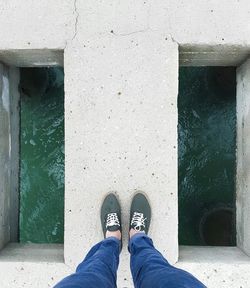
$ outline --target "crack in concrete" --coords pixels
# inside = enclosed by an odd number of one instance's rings
[[[175,38],[171,35],[173,34],[169,34],[170,37],[173,43],[177,44],[179,47],[179,42],[178,44],[177,40],[175,40]]]
[[[139,30],[127,33],[119,33],[119,34],[114,32],[113,30],[112,33],[113,34],[116,36],[127,36],[139,33],[144,33],[150,30],[150,28],[145,28],[147,29]]]
[[[111,32],[116,36],[129,36],[135,34],[141,33],[145,33],[149,31],[152,31],[150,25],[150,18],[151,4],[150,5],[147,12],[147,20],[146,27],[144,29],[138,30],[132,32],[124,33],[119,33]],[[149,2],[151,3],[153,2]]]
[[[73,41],[77,35],[78,30],[78,26],[79,14],[77,7],[77,0],[74,0],[74,14],[76,15],[74,29],[74,34],[72,38]]]

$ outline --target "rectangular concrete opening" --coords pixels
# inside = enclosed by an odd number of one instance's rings
[[[64,222],[64,72],[62,67],[63,59],[61,51],[43,51],[43,53],[25,50],[21,51],[15,50],[7,52],[0,51],[1,62],[0,68],[0,164],[2,168],[0,172],[0,261],[32,261],[63,262]],[[31,57],[27,57],[31,53]]]
[[[214,67],[180,67],[179,74],[178,119],[178,169],[179,176],[178,180],[179,192],[179,245],[216,246],[236,246],[236,194],[235,190],[236,168],[236,67]]]

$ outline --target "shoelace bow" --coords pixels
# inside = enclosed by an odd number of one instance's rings
[[[118,217],[117,213],[110,213],[107,215],[106,228],[112,226],[116,226],[114,225],[120,226],[119,218]]]
[[[131,222],[131,227],[132,225],[133,229],[137,231],[137,232],[142,231],[144,230],[145,226],[145,220],[148,218],[143,218],[143,213],[135,212],[134,212]]]

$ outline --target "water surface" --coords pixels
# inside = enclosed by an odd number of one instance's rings
[[[179,84],[178,111],[179,111],[178,128],[178,156],[179,178],[178,182],[179,188],[179,243],[183,245],[205,245],[204,240],[201,235],[201,226],[202,218],[210,213],[215,213],[207,224],[207,228],[214,238],[222,238],[217,241],[217,245],[223,244],[226,240],[227,245],[235,245],[235,175],[236,125],[236,80],[235,68],[231,67],[180,67]],[[231,225],[229,222],[227,217],[231,217]],[[215,214],[219,211],[223,211],[219,214]],[[215,216],[220,214],[219,218]]]
[[[20,215],[19,232],[20,242],[45,243],[63,243],[64,225],[64,76],[62,68],[23,68],[21,71],[20,90],[21,94],[21,106],[20,167]]]

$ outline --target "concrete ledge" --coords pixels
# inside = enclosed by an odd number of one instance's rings
[[[56,0],[51,1],[45,0],[40,0],[39,2],[35,2],[32,0],[26,0],[25,3],[18,0],[14,0],[8,1],[0,0],[0,28],[1,26],[0,35],[0,50],[15,49],[63,49],[67,45],[67,41],[73,37],[75,30],[76,13],[75,8],[74,1]]]
[[[10,121],[10,101],[9,84],[8,67],[0,63],[0,249],[6,245],[10,240],[10,215],[9,211],[10,207],[10,194],[11,178],[10,180],[11,172],[11,152]]]
[[[0,250],[3,247],[10,241],[17,241],[18,236],[18,218],[19,196],[18,192],[19,180],[19,100],[19,94],[18,90],[19,80],[19,70],[13,67],[9,67],[0,63],[0,162],[1,166],[0,173]]]
[[[250,59],[237,69],[237,152],[237,172],[236,183],[237,197],[236,201],[237,215],[237,243],[240,248],[246,253],[250,256],[250,175],[249,171],[250,163]]]
[[[249,287],[249,276],[250,262],[248,257],[237,248],[231,248],[217,247],[213,248],[205,247],[194,247],[180,246],[180,260],[175,266],[188,271],[197,277],[209,287],[229,288]],[[4,288],[23,287],[27,288],[36,287],[40,288],[47,287],[52,287],[64,277],[74,272],[75,269],[69,269],[69,267],[62,263],[46,262],[24,262],[25,256],[20,262],[2,261],[0,253],[0,270],[1,284]],[[118,278],[118,288],[133,288],[131,276],[125,274],[130,271],[128,266],[129,258],[129,254],[124,250],[119,267]],[[10,246],[9,248],[14,252],[19,250]],[[40,250],[38,254],[42,254],[42,249],[37,249]],[[27,244],[26,255],[29,251]]]
[[[63,250],[63,244],[29,244],[9,243],[0,253],[0,262],[35,262],[37,263],[42,262],[64,263]]]
[[[249,275],[250,267],[250,258],[244,254],[241,250],[235,247],[230,248],[228,247],[193,247],[181,246],[179,251],[180,255],[180,260],[175,266],[179,268],[183,269],[191,273],[204,283],[208,287],[215,288],[238,288],[240,287],[245,288],[249,287],[250,283]]]
[[[0,270],[1,288],[11,288],[15,287],[30,288],[39,288],[52,287],[63,278],[68,275],[74,272],[68,268],[64,263],[40,262],[0,262]]]
[[[216,260],[216,264],[223,263],[228,264],[226,263],[241,264],[250,264],[250,258],[237,247],[207,247],[187,246],[180,246],[179,253],[179,259],[178,264],[183,263],[215,263]]]
[[[55,66],[63,66],[63,50],[59,50],[41,49],[43,50],[35,49],[17,49],[13,50],[0,50],[0,60],[6,64],[10,66],[23,67],[34,67]]]
[[[78,26],[81,26],[81,33],[85,40],[93,36],[107,35],[112,31],[118,35],[123,36],[144,32],[155,31],[171,35],[174,40],[182,46],[187,44],[191,46],[202,45],[216,46],[221,45],[241,45],[246,47],[250,45],[250,31],[249,20],[250,2],[246,0],[237,1],[233,0],[220,0],[203,1],[193,0],[188,2],[184,1],[175,1],[171,2],[159,0],[154,1],[154,5],[146,1],[111,1],[107,3],[100,1],[68,1],[56,0],[52,2],[47,0],[41,0],[37,2],[26,0],[24,5],[23,1],[16,0],[6,1],[0,0],[1,7],[0,16],[0,24],[1,28],[0,35],[0,49],[64,49],[76,36],[79,31]]]
[[[181,45],[179,48],[179,58],[180,66],[238,66],[243,63],[250,53],[250,46],[240,45],[211,45],[209,42],[205,45]]]

